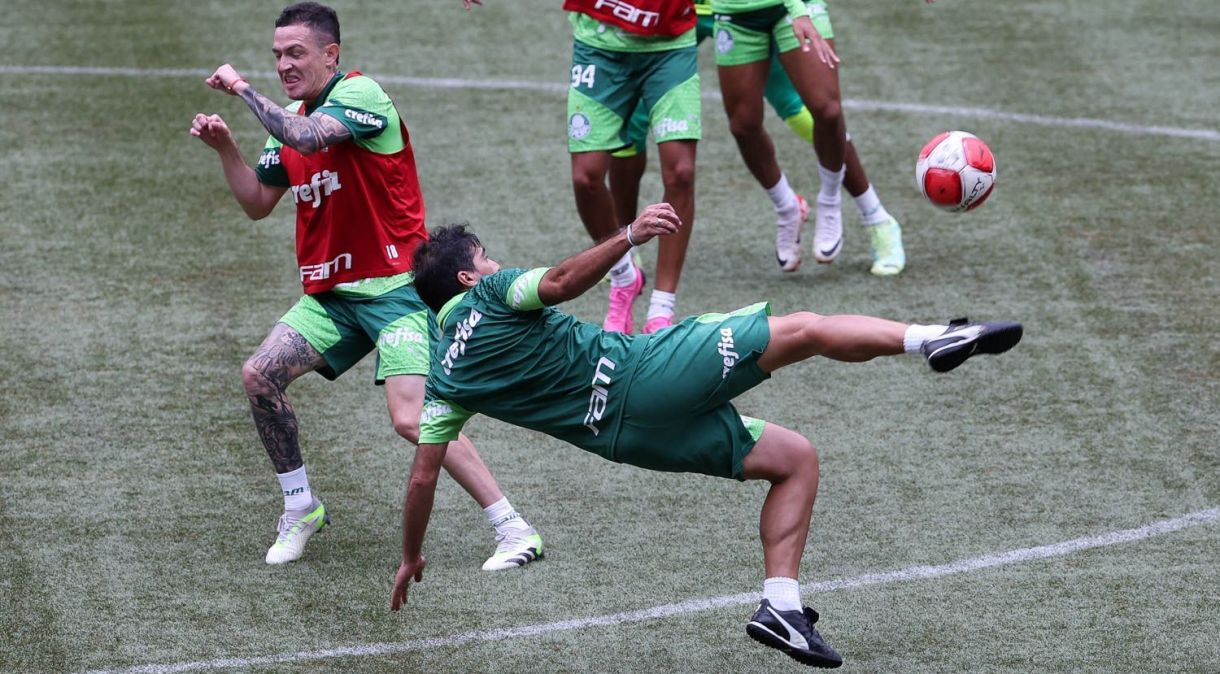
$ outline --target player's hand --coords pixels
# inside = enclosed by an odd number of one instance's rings
[[[190,131],[191,135],[198,138],[208,146],[218,150],[227,145],[232,145],[234,142],[230,129],[222,118],[218,114],[206,115],[199,113],[194,118]]]
[[[411,581],[422,582],[423,572],[426,565],[426,558],[421,554],[417,560],[404,560],[397,571],[391,599],[391,611],[397,611],[407,603],[408,591]]]
[[[216,90],[225,92],[231,95],[236,95],[240,93],[239,87],[249,86],[246,80],[229,64],[225,64],[221,66],[209,77],[204,81],[208,86]]]
[[[670,204],[666,203],[660,203],[647,206],[633,222],[629,225],[631,238],[637,245],[642,244],[655,237],[676,233],[682,227],[682,222]]]
[[[464,9],[468,11],[472,9],[474,5],[482,6],[483,4],[482,0],[463,0]]]
[[[803,52],[813,51],[821,62],[833,69],[840,60],[831,45],[823,38],[813,25],[811,18],[807,16],[802,16],[794,20],[792,24],[793,31]]]

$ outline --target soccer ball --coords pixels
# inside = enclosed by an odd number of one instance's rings
[[[959,212],[974,209],[981,205],[992,193],[996,177],[995,162],[992,152],[982,140],[972,134],[961,131],[949,131],[937,135],[926,144],[919,154],[916,166],[916,185],[920,192],[937,207],[950,211]]]

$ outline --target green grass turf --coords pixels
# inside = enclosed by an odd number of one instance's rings
[[[242,396],[238,366],[296,297],[290,207],[252,225],[230,199],[212,153],[185,133],[195,111],[223,113],[252,158],[265,136],[241,103],[207,90],[197,78],[0,74],[0,315],[6,339],[0,390],[0,672],[72,672],[393,642],[574,619],[757,590],[762,578],[756,524],[763,486],[646,472],[606,463],[548,438],[478,419],[470,431],[507,494],[547,538],[548,560],[517,572],[487,575],[477,568],[491,548],[490,530],[469,497],[445,478],[427,544],[430,566],[403,615],[385,610],[398,549],[398,516],[410,448],[392,433],[368,361],[334,384],[310,377],[293,386],[312,483],[333,513],[334,527],[311,542],[305,561],[278,569],[262,565],[280,499]],[[976,117],[848,110],[849,126],[883,202],[905,224],[909,269],[894,280],[870,277],[865,239],[849,203],[847,250],[836,264],[782,276],[774,266],[770,207],[739,161],[717,101],[707,100],[698,169],[698,217],[679,299],[682,313],[722,310],[769,298],[778,311],[858,312],[929,322],[960,314],[1023,320],[1028,336],[1013,353],[936,377],[914,358],[855,365],[813,362],[790,368],[741,400],[741,410],[805,432],[822,451],[823,482],[802,575],[805,584],[978,556],[1103,533],[1220,505],[1220,348],[1216,347],[1220,143]],[[1138,542],[945,578],[840,590],[815,597],[827,636],[856,671],[1217,671],[1218,524]],[[1209,0],[1153,6],[1119,2],[899,3],[865,0],[834,5],[845,98],[955,106],[1212,130],[1220,103],[1215,9]],[[547,264],[588,244],[571,202],[561,93],[389,86],[413,133],[431,224],[470,220],[498,259],[520,266]],[[270,25],[278,6],[266,3],[53,2],[6,7],[1,64],[207,69],[229,60],[242,70],[270,71]],[[242,671],[796,671],[799,667],[742,635],[747,605],[673,618],[378,656],[248,667]],[[466,16],[456,0],[402,3],[341,2],[345,64],[378,75],[566,82],[571,39],[557,2],[497,2]],[[987,139],[999,159],[1000,185],[987,206],[966,216],[946,216],[924,204],[910,186],[915,151],[944,128],[966,128]],[[815,189],[813,157],[772,119],[782,164],[802,192]],[[568,308],[596,320],[605,299],[596,291]],[[655,167],[645,181],[644,198],[661,196]],[[717,82],[704,45],[704,90]]]

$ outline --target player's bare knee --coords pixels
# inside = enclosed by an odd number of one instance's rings
[[[593,195],[604,188],[604,176],[599,175],[594,172],[588,171],[574,171],[572,175],[573,188],[577,197]]]
[[[794,476],[807,480],[811,478],[816,480],[819,470],[819,461],[818,452],[809,439],[802,435],[794,434],[789,449],[789,454]]]
[[[756,138],[762,134],[763,130],[763,121],[761,117],[756,119],[752,116],[738,115],[730,119],[730,131],[735,138],[739,140],[747,140]]]
[[[842,109],[841,104],[836,98],[829,98],[819,101],[809,108],[810,112],[817,124],[828,124],[837,122],[842,116]]]
[[[663,179],[664,188],[667,194],[693,193],[695,179],[695,169],[693,160],[684,160],[672,163],[664,172]]]
[[[259,352],[247,359],[243,365],[241,372],[244,389],[249,397],[254,397],[281,390],[285,387],[277,385],[276,380],[265,371],[265,360]]]
[[[420,429],[418,418],[403,418],[396,416],[392,419],[393,427],[396,433],[413,444],[418,444]]]

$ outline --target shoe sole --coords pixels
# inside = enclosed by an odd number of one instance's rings
[[[765,628],[752,622],[747,625],[746,629],[748,636],[765,646],[781,651],[804,665],[820,668],[839,668],[842,664],[842,660],[829,660],[812,653],[794,648],[784,640]]]
[[[490,568],[483,566],[482,571],[501,571],[510,570],[523,567],[529,564],[544,559],[544,553],[540,551],[536,551],[531,547],[527,552],[533,553],[532,557],[518,563],[513,563],[506,566],[501,566]],[[520,557],[525,553],[518,553],[513,559]]]
[[[993,355],[1006,352],[1016,345],[1023,336],[1022,324],[1009,322],[988,322],[982,324],[984,330],[972,341],[956,345],[947,351],[934,354],[928,358],[929,365],[937,372],[947,372],[953,370],[974,355],[985,354]]]

